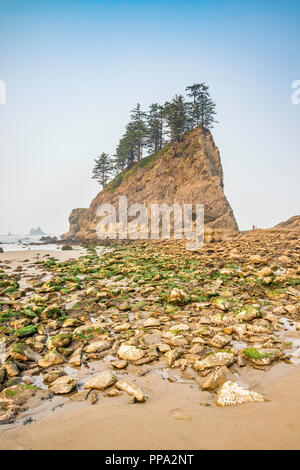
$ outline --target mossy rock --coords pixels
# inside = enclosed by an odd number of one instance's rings
[[[269,357],[271,355],[268,353],[261,353],[255,348],[247,348],[249,349],[244,349],[243,352],[244,356],[245,356],[250,359],[255,359],[257,360]]]
[[[13,386],[18,385],[22,383],[22,378],[20,377],[11,377],[13,378],[9,378],[9,380],[7,380],[5,384],[5,388],[8,388]]]
[[[57,348],[58,353],[62,355],[63,357],[67,357],[71,355],[74,352],[72,348],[58,347]]]
[[[11,355],[13,359],[21,361],[38,361],[40,358],[39,354],[30,348],[26,343],[22,342],[19,342],[14,344],[11,350]]]
[[[65,251],[72,250],[74,249],[69,245],[63,245],[61,249],[61,250]]]
[[[61,316],[61,312],[59,308],[56,304],[54,304],[45,308],[41,314],[41,317],[44,319],[55,319]]]
[[[40,388],[33,385],[19,384],[18,385],[14,385],[6,388],[1,392],[0,393],[0,398],[6,398],[15,399],[22,396],[23,400],[20,404],[25,402],[28,395],[29,395],[34,391],[40,390]]]
[[[72,336],[73,340],[85,341],[89,339],[90,336],[93,336],[94,328],[90,326],[86,325],[84,325],[76,328],[73,332]]]
[[[33,325],[28,325],[28,326],[21,328],[17,330],[15,330],[15,335],[18,337],[25,337],[34,335],[37,331],[35,326]]]
[[[49,343],[51,343],[51,347],[62,347],[67,346],[71,343],[72,339],[72,335],[65,333],[60,333],[60,334],[53,336],[50,338]]]

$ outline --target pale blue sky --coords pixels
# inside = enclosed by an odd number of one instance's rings
[[[68,229],[68,216],[72,208],[88,206],[100,188],[90,177],[94,158],[102,151],[113,153],[129,116],[129,112],[139,101],[145,109],[152,101],[164,102],[193,82],[207,81],[217,106],[219,124],[213,130],[214,139],[220,150],[225,176],[225,191],[241,229],[249,228],[253,223],[262,227],[271,226],[300,212],[299,182],[300,178],[300,106],[291,103],[291,82],[300,78],[300,54],[299,1],[260,1],[126,0],[50,0],[0,0],[0,80],[6,81],[7,103],[0,106],[0,199],[0,233],[23,233],[38,225],[48,232],[61,233]]]

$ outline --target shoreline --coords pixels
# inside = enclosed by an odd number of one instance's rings
[[[27,250],[10,250],[0,253],[0,261],[7,261],[19,263],[23,262],[29,258],[29,261],[33,261],[38,258],[42,258],[46,256],[54,256],[63,261],[67,260],[71,258],[76,258],[82,255],[86,254],[86,248],[77,245],[73,247],[72,246],[72,250],[51,249],[47,248],[39,248]]]

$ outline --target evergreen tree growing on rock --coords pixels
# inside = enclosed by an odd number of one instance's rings
[[[125,133],[120,140],[116,150],[116,154],[114,157],[114,169],[116,173],[123,171],[127,167],[131,166],[131,165],[135,160],[135,155],[133,135],[130,131],[128,125]]]
[[[164,108],[164,114],[166,119],[168,131],[173,148],[175,157],[177,156],[176,147],[176,143],[182,142],[184,133],[187,129],[187,123],[186,104],[182,95],[176,95],[174,99],[170,102],[166,102]]]
[[[188,119],[191,130],[198,126],[210,128],[213,127],[213,123],[216,122],[215,117],[216,113],[215,108],[215,104],[212,99],[209,92],[209,87],[204,83],[199,83],[186,87],[186,91],[188,96],[192,98],[192,102],[188,102]]]
[[[136,107],[131,112],[131,121],[128,126],[131,134],[133,138],[136,154],[138,164],[139,166],[142,156],[143,147],[145,146],[147,133],[146,118],[146,113],[142,112],[139,102]]]
[[[150,104],[148,115],[147,113],[147,147],[154,153],[161,149],[163,145],[163,107],[157,103]]]
[[[185,133],[192,130],[198,126],[209,128],[213,127],[213,123],[218,122],[214,119],[216,114],[215,105],[210,95],[209,88],[205,82],[192,84],[186,88],[187,96],[192,99],[186,102],[183,95],[176,95],[173,100],[162,105],[155,103],[150,105],[148,113],[143,112],[139,103],[136,106],[131,112],[131,120],[126,126],[126,130],[119,142],[113,160],[111,169],[116,174],[130,168],[136,163],[140,166],[144,147],[146,147],[151,153],[155,153],[162,149],[164,142],[164,134],[168,135],[174,150],[174,156],[177,156],[176,147],[178,142],[182,142]],[[97,179],[99,176],[92,176]]]
[[[112,171],[113,165],[110,157],[108,153],[102,152],[100,156],[98,156],[95,160],[95,164],[93,170],[92,179],[95,179],[98,183],[102,185],[103,189],[106,186],[109,181]]]
[[[192,102],[187,102],[188,114],[190,123],[191,131],[195,127],[199,125],[200,119],[200,112],[199,97],[201,89],[203,85],[204,84],[193,84],[193,85],[186,87],[187,96],[192,98]]]

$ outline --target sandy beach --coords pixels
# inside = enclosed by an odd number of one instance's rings
[[[8,261],[10,263],[11,269],[15,269],[16,266],[21,265],[27,260],[31,262],[47,257],[54,257],[62,261],[68,260],[72,258],[77,258],[82,255],[86,254],[86,250],[82,247],[78,246],[73,247],[73,250],[68,251],[56,250],[50,250],[46,249],[46,251],[42,245],[40,249],[31,250],[15,251],[8,251],[0,254],[0,261],[4,262]]]
[[[129,404],[117,398],[102,400],[96,405],[84,403],[68,403],[62,408],[58,408],[48,416],[40,418],[38,422],[0,432],[0,449],[151,449],[300,449],[300,430],[299,426],[300,412],[299,397],[300,377],[300,366],[285,366],[285,370],[275,366],[271,377],[261,377],[256,372],[250,381],[272,401],[262,404],[256,403],[224,408],[213,406],[200,406],[200,402],[207,399],[207,393],[199,391],[199,387],[167,383],[155,376],[141,377],[138,383],[151,393],[151,400],[144,404]]]

